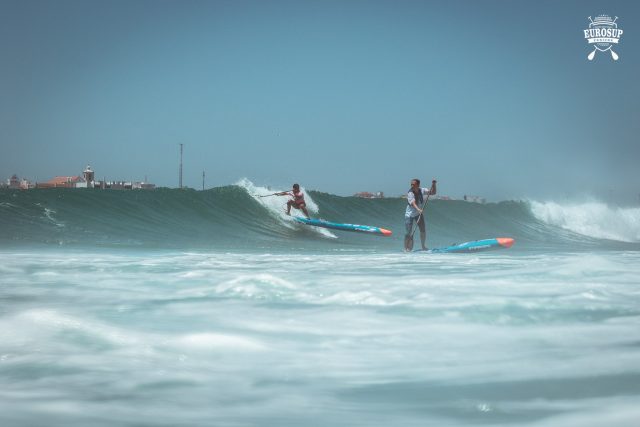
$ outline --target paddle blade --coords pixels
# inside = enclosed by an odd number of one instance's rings
[[[595,55],[596,51],[596,50],[592,51],[588,56],[588,60],[591,61],[592,61]]]
[[[615,60],[613,61],[617,61],[619,58],[618,54],[614,52],[614,51],[610,49],[611,54],[613,59]]]

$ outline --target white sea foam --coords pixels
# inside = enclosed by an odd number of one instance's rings
[[[258,186],[253,183],[247,178],[243,178],[235,184],[245,189],[247,193],[268,210],[274,217],[279,219],[283,224],[290,228],[298,228],[302,226],[294,221],[290,216],[286,214],[286,204],[290,197],[282,196],[271,196],[273,193],[292,190],[289,188],[282,188],[276,189]],[[307,211],[311,214],[317,214],[319,209],[318,206],[302,185],[299,188],[304,192]],[[310,229],[327,237],[336,238],[336,236],[327,229],[315,227],[311,227]],[[302,215],[302,212],[292,209],[292,215]]]
[[[513,254],[506,252],[466,255],[242,253],[149,253],[40,251],[0,254],[5,266],[0,287],[0,349],[0,425],[36,425],[45,418],[50,426],[132,425],[143,417],[151,423],[195,425],[229,425],[228,420],[247,425],[470,425],[631,425],[637,414],[640,321],[638,281],[640,271],[639,252]],[[47,405],[57,401],[85,410],[67,413]],[[91,419],[79,418],[89,412]]]
[[[533,214],[539,219],[549,224],[583,235],[596,238],[628,242],[640,242],[640,208],[632,208],[612,207],[600,202],[571,203],[561,204],[554,202],[540,202],[532,201],[530,203]]]
[[[187,334],[176,339],[175,343],[184,347],[202,351],[209,351],[225,349],[236,350],[259,351],[266,348],[263,344],[256,340],[249,339],[245,337],[226,334],[212,333],[197,333],[195,334]]]
[[[20,314],[15,320],[17,323],[21,324],[23,328],[36,328],[40,333],[53,334],[62,333],[72,331],[81,333],[87,336],[107,341],[113,344],[130,346],[138,344],[139,340],[134,336],[126,332],[121,329],[91,321],[49,309],[33,309]]]

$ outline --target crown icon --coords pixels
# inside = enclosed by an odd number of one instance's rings
[[[589,28],[591,28],[595,26],[612,26],[617,28],[617,26],[616,22],[618,18],[617,15],[614,20],[610,16],[606,15],[597,15],[594,21],[589,15],[590,25],[589,23]]]

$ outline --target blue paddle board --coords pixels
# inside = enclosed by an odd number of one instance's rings
[[[392,236],[392,231],[383,228],[365,225],[338,223],[331,222],[319,219],[307,218],[295,216],[294,219],[298,222],[306,225],[344,231],[356,232],[360,232],[385,236]]]
[[[514,242],[513,238],[498,237],[489,239],[479,240],[456,244],[446,247],[423,250],[416,250],[413,252],[440,253],[467,253],[484,251],[505,248],[510,248]]]

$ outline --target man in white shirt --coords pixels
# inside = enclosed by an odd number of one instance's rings
[[[411,186],[407,194],[407,207],[405,213],[405,226],[406,230],[405,239],[405,251],[411,251],[413,248],[413,223],[415,221],[420,229],[420,236],[422,249],[427,250],[426,243],[426,229],[424,220],[423,209],[425,204],[423,196],[426,195],[428,196],[436,194],[436,180],[432,180],[431,188],[420,188],[420,179],[412,179]]]

